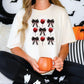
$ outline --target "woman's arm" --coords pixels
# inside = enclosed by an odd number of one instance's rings
[[[64,44],[63,46],[62,44],[58,57],[56,57],[54,58],[55,62],[54,68],[55,66],[56,70],[61,71],[63,68],[63,63],[67,56],[69,52],[69,44]]]
[[[64,44],[66,45],[62,45],[58,56],[59,57],[64,61],[66,58],[69,52],[69,44]]]
[[[10,49],[12,53],[19,56],[23,58],[30,63],[31,59],[31,57],[26,54],[21,48],[17,47]]]
[[[10,49],[12,53],[19,56],[23,58],[30,63],[34,70],[38,72],[39,73],[45,73],[45,71],[39,71],[39,67],[37,61],[25,53],[21,48],[17,47]]]

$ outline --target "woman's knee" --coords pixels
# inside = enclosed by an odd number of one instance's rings
[[[0,55],[2,55],[7,52],[5,51],[0,51]]]
[[[0,51],[0,56],[8,56],[12,54],[6,51]]]

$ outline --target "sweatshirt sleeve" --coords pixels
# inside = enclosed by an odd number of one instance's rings
[[[16,47],[20,47],[21,48],[22,47],[20,37],[20,33],[18,33],[18,31],[21,27],[22,29],[22,22],[24,11],[24,9],[21,9],[15,16],[13,22],[13,24],[12,24],[9,36],[9,38],[7,43],[7,47],[10,49]]]
[[[76,41],[74,33],[72,27],[68,14],[64,8],[64,10],[62,16],[62,25],[61,29],[62,27],[61,38],[61,45],[68,44],[66,43],[71,43]]]

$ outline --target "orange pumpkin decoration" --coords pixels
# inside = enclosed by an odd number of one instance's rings
[[[75,33],[76,40],[84,40],[84,26],[76,26],[78,27],[73,27],[74,35]]]
[[[51,58],[45,57],[40,57],[38,61],[39,69],[41,71],[50,71],[52,69],[53,61]]]

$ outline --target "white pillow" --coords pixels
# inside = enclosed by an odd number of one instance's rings
[[[9,36],[10,31],[11,27],[11,25],[7,25],[0,23],[0,52],[1,50],[8,51],[10,50],[6,47]]]

